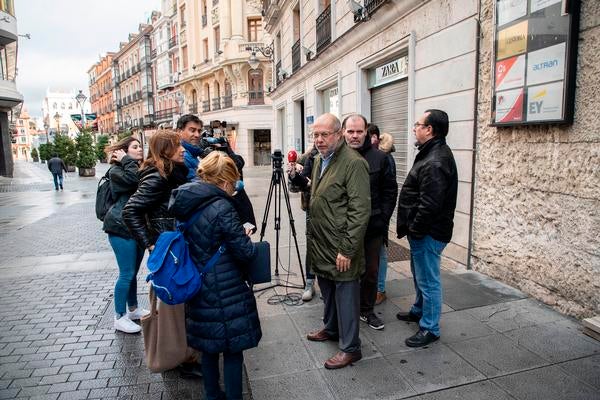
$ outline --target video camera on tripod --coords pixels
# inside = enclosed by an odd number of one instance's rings
[[[205,157],[214,150],[228,151],[229,145],[225,136],[225,130],[227,126],[226,121],[213,120],[204,129],[200,142],[200,146],[202,149],[201,159]]]

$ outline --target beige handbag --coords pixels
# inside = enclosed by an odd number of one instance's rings
[[[197,352],[187,346],[185,319],[185,304],[169,305],[162,302],[157,298],[151,285],[149,295],[151,306],[151,313],[141,319],[141,323],[143,332],[146,361],[148,368],[153,372],[161,372],[172,369],[184,362],[191,361],[197,357]]]

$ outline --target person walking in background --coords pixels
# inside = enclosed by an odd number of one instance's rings
[[[123,208],[133,193],[137,190],[138,182],[138,170],[143,157],[143,149],[139,141],[133,137],[128,137],[105,149],[111,166],[108,172],[110,188],[114,202],[104,218],[103,229],[108,235],[109,242],[115,254],[119,271],[119,275],[114,287],[114,302],[115,308],[114,329],[126,333],[140,333],[141,327],[132,320],[138,320],[149,313],[149,311],[138,307],[137,294],[137,276],[145,250],[133,238],[124,223],[122,217]]]
[[[389,222],[394,210],[398,191],[398,187],[395,177],[390,171],[388,158],[386,154],[374,148],[368,135],[366,118],[362,115],[352,114],[344,119],[342,126],[345,139],[348,145],[359,153],[367,162],[369,166],[369,182],[371,205],[370,216],[364,240],[366,271],[361,277],[360,288],[360,319],[373,329],[378,330],[384,329],[384,321],[375,314],[374,309],[376,299],[380,250],[387,235]],[[377,129],[375,125],[371,125],[371,130]]]
[[[242,385],[243,351],[257,346],[262,335],[254,294],[245,281],[247,264],[255,257],[256,249],[243,227],[235,207],[232,196],[235,191],[240,175],[234,161],[223,152],[214,151],[203,159],[198,171],[199,179],[173,190],[169,212],[181,221],[187,220],[201,208],[203,213],[186,232],[192,258],[198,266],[205,265],[222,244],[226,249],[214,267],[204,273],[202,288],[186,305],[186,325],[188,345],[202,352],[202,369],[207,400],[221,399],[242,400]],[[224,394],[219,385],[219,355],[223,353]]]
[[[416,293],[415,301],[409,312],[398,312],[397,319],[419,323],[419,329],[415,335],[406,339],[405,344],[410,347],[420,347],[425,346],[439,339],[440,335],[439,323],[442,305],[442,292],[440,274],[441,253],[452,237],[454,213],[456,206],[458,180],[456,164],[451,150],[446,143],[449,124],[447,112],[431,108],[423,114],[414,125],[413,131],[415,135],[419,151],[401,190],[398,203],[397,232],[398,239],[407,236],[411,254],[411,267]]]
[[[52,174],[55,190],[56,191],[60,190],[63,191],[63,171],[67,173],[67,169],[65,165],[63,160],[55,153],[51,159],[47,163],[48,168]]]
[[[365,268],[363,241],[370,214],[369,174],[367,162],[347,145],[343,137],[340,121],[334,115],[327,113],[317,118],[313,126],[313,136],[315,145],[319,153],[315,158],[311,178],[311,198],[309,208],[310,218],[307,225],[307,260],[317,278],[324,302],[323,329],[307,334],[307,339],[313,341],[322,341],[333,340],[338,341],[340,351],[324,362],[326,369],[336,369],[345,367],[362,358],[361,345],[359,337],[360,286],[359,279]],[[302,188],[307,180],[292,170],[290,176],[293,182]]]
[[[388,260],[388,255],[389,241],[387,233],[389,230],[389,221],[386,229],[386,233],[384,236],[384,242],[381,248],[379,266],[377,290],[377,294],[375,304],[378,305],[386,300],[385,287],[385,283],[387,274]],[[378,139],[378,149],[387,154],[391,174],[392,174],[396,180],[396,165],[392,153],[395,152],[394,140],[391,134],[387,133],[382,133]]]

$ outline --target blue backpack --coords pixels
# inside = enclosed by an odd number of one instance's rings
[[[151,283],[158,298],[165,303],[172,305],[184,303],[194,297],[201,288],[203,275],[214,266],[225,249],[223,244],[200,271],[189,254],[188,244],[184,235],[185,231],[197,221],[205,208],[198,210],[186,223],[178,222],[176,231],[167,231],[160,233],[154,249],[150,254],[147,263],[150,273],[146,276],[146,281]]]

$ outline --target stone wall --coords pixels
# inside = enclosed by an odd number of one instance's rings
[[[515,286],[565,313],[578,317],[592,316],[600,313],[600,66],[597,59],[600,52],[600,3],[596,0],[582,0],[580,26],[574,124],[570,126],[538,126],[499,128],[489,126],[491,111],[491,60],[493,56],[493,0],[481,0],[481,30],[479,72],[477,154],[476,166],[472,252],[472,265],[474,269]]]

